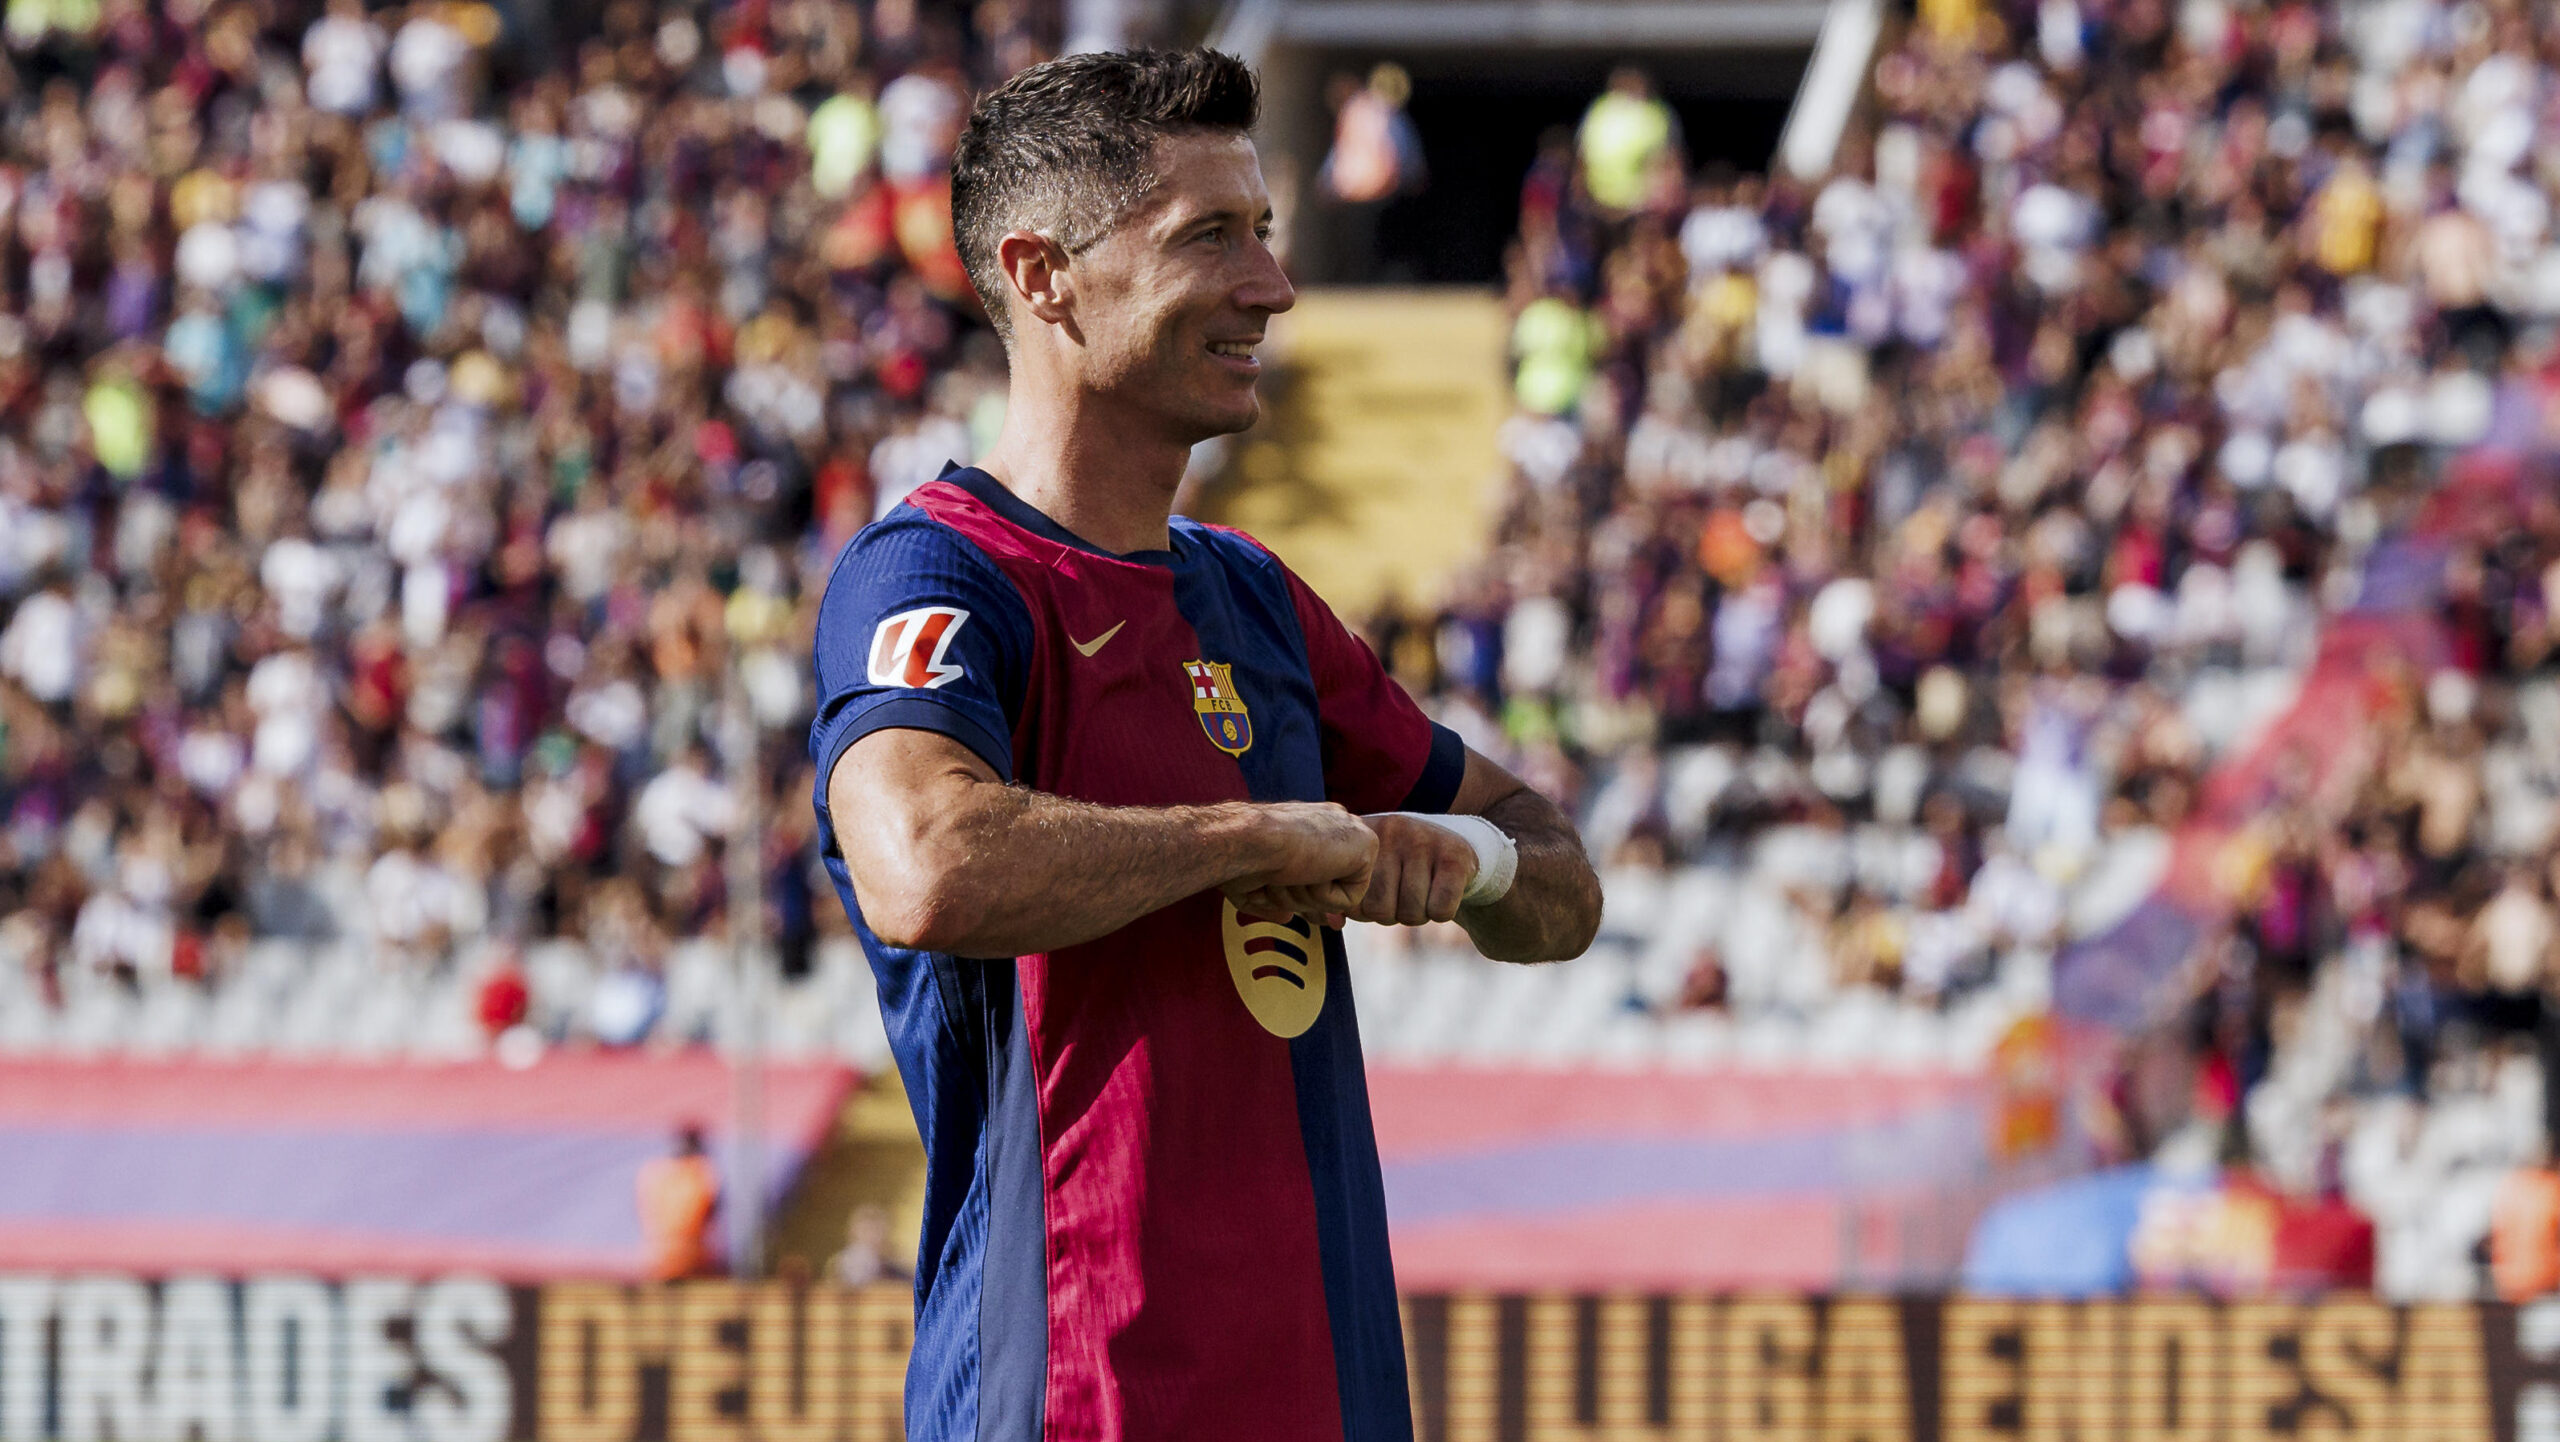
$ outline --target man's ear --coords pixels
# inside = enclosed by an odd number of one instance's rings
[[[1011,293],[1033,317],[1045,323],[1074,328],[1074,282],[1066,253],[1050,239],[1030,230],[1016,230],[1005,235],[998,243],[997,261]]]

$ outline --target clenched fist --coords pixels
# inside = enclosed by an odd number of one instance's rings
[[[1356,919],[1387,924],[1416,925],[1453,920],[1478,864],[1475,851],[1465,838],[1450,830],[1408,816],[1388,814],[1361,818],[1378,839],[1365,893],[1346,913]]]
[[[1310,915],[1334,919],[1358,906],[1370,890],[1373,862],[1379,851],[1379,835],[1362,819],[1336,804],[1287,802],[1255,807],[1264,864],[1219,888],[1243,912],[1272,916]]]

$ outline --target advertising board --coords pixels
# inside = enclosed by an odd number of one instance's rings
[[[2390,1438],[2397,1442],[2560,1442],[2560,1303],[2391,1306],[2360,1296],[2224,1303],[2174,1296],[2080,1302],[2026,1302],[1981,1297],[1537,1295],[1414,1295],[1404,1317],[1420,1442],[1924,1442]],[[885,1442],[898,1437],[911,1304],[906,1291],[731,1283],[506,1285],[485,1278],[133,1277],[0,1275],[0,1442]]]

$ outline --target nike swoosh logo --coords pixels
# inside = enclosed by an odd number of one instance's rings
[[[1070,635],[1070,643],[1079,654],[1088,658],[1092,657],[1118,633],[1126,624],[1125,619],[1088,642],[1078,642]]]

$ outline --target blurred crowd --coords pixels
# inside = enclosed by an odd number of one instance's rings
[[[1691,167],[1676,109],[1629,69],[1530,168],[1508,265],[1516,403],[1496,545],[1438,607],[1383,609],[1371,640],[1435,713],[1573,808],[1610,883],[1601,963],[1501,978],[1384,964],[1362,993],[1381,1055],[1566,1047],[1588,1055],[1789,1054],[1764,1039],[1856,1014],[1804,1054],[2012,1064],[2002,1031],[2050,1003],[2058,956],[2118,930],[2195,853],[2206,923],[2175,950],[2126,1058],[2080,1108],[2089,1141],[2117,1156],[2226,1161],[2279,1195],[2348,1197],[2381,1225],[2378,1280],[2402,1294],[2469,1289],[2493,1218],[2560,1202],[2543,1157],[2560,1084],[2560,346],[2560,153],[2532,143],[2560,117],[2560,22],[2516,0],[1926,0],[1888,28],[1862,109],[1822,176]],[[818,583],[845,538],[1000,424],[1004,371],[950,247],[946,161],[972,93],[1054,47],[1058,16],[1041,1],[787,0],[724,6],[609,0],[574,44],[530,12],[443,0],[370,10],[358,0],[11,0],[0,49],[0,1045],[267,1044],[342,1031],[357,992],[386,995],[383,1045],[413,1046],[428,1012],[449,1042],[686,1039],[717,1029],[730,974],[701,940],[754,904],[790,976],[819,978],[807,1038],[859,1050],[879,1025],[836,907],[811,889],[806,657]],[[1329,193],[1373,207],[1419,177],[1397,70],[1345,88]],[[2256,747],[2268,724],[2341,665],[2335,707]],[[2165,1274],[2232,1269],[2156,1228],[2144,1251]],[[2371,646],[2320,650],[2353,621]]]
[[[1056,7],[1031,0],[920,8],[913,0],[497,8],[470,0],[369,7],[359,0],[12,0],[0,33],[0,1040],[130,1043],[134,1007],[175,994],[172,1045],[204,1039],[178,984],[257,974],[280,1010],[316,955],[469,1009],[455,1031],[639,1039],[666,1013],[670,948],[717,930],[745,887],[795,973],[836,907],[812,899],[806,684],[810,618],[824,570],[853,531],[1001,422],[1003,368],[950,245],[947,162],[972,94],[1055,46]],[[732,858],[731,831],[760,814],[761,854]],[[237,1045],[264,1039],[254,1006],[224,1033]]]
[[[2498,1179],[2545,1145],[2532,1053],[2560,967],[2553,798],[2560,793],[2559,510],[2548,497],[2560,386],[2560,238],[2551,223],[2557,25],[2537,6],[2465,0],[2255,4],[2216,0],[1923,0],[1879,49],[1870,104],[1819,178],[1691,170],[1676,112],[1632,69],[1542,149],[1509,263],[1517,410],[1502,436],[1513,474],[1495,553],[1443,610],[1386,612],[1372,628],[1391,662],[1474,740],[1578,801],[1622,926],[1651,923],[1649,873],[1726,872],[1763,904],[1721,907],[1678,981],[1629,998],[1646,1012],[1790,1016],[1870,990],[1935,1009],[1988,989],[2042,1003],[2057,953],[2116,928],[2166,876],[2183,835],[2208,839],[2205,934],[2174,951],[2140,1043],[2090,1107],[2110,1151],[2246,1164],[2298,1194],[2347,1189],[2384,1222],[2383,1274],[2400,1291],[2467,1287]],[[2355,667],[2350,700],[2271,757],[2248,746],[2326,665]],[[2321,629],[2351,614],[2417,619],[2343,659],[2317,657]],[[2206,815],[2204,780],[2219,764],[2236,803]]]

